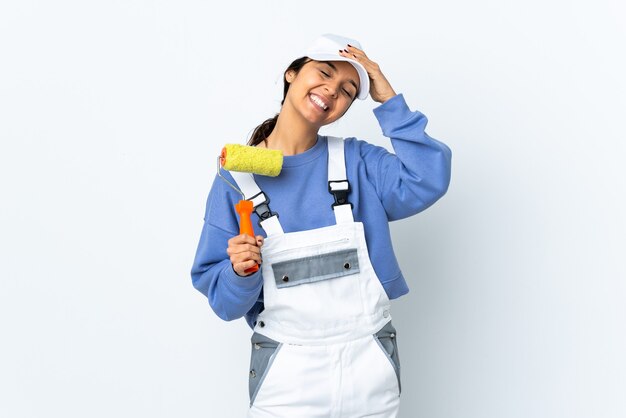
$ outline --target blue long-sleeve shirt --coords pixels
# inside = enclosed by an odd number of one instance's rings
[[[451,162],[451,151],[446,145],[425,134],[427,119],[421,112],[410,110],[401,93],[373,109],[385,136],[391,139],[394,153],[389,153],[386,149],[355,138],[345,138],[346,172],[351,189],[348,200],[352,203],[355,221],[363,223],[368,250],[373,267],[389,298],[394,299],[406,294],[409,290],[394,254],[388,222],[408,217],[427,208],[444,195],[450,182]],[[216,175],[207,199],[204,223],[191,272],[194,287],[208,297],[209,304],[218,316],[227,321],[245,316],[250,327],[263,307],[261,270],[246,277],[238,276],[233,269],[226,251],[229,239],[239,234],[238,217],[233,207],[242,197]],[[326,137],[319,135],[316,144],[303,153],[284,157],[282,171],[278,177],[253,176],[261,189],[269,198],[271,210],[279,213],[282,227],[285,233],[319,228],[335,224],[335,217],[331,207],[334,199],[328,190],[328,150]],[[252,219],[256,234],[266,236],[265,232],[257,225],[258,218],[253,212]],[[221,174],[233,183],[232,176],[223,169]]]

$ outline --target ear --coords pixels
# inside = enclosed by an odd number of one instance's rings
[[[296,74],[294,70],[290,70],[286,72],[285,73],[285,80],[289,83],[291,83],[295,77]]]

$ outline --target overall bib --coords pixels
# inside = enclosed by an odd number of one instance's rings
[[[334,212],[337,224],[312,230],[284,233],[275,213],[270,210],[265,196],[249,173],[231,173],[246,197],[251,200],[267,234],[262,251],[262,265],[264,309],[258,316],[251,339],[252,349],[249,380],[250,400],[248,417],[396,417],[399,408],[400,373],[395,331],[391,323],[390,302],[370,262],[362,223],[354,222],[351,205],[346,199],[350,188],[346,175],[343,139],[328,137],[328,168],[329,192],[335,196]]]

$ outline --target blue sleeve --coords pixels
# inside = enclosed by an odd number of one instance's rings
[[[237,194],[225,184],[223,180],[216,176],[207,200],[204,222],[191,272],[193,286],[207,297],[210,305],[217,315],[224,320],[233,320],[241,317],[253,309],[259,296],[263,282],[260,270],[246,277],[241,277],[234,272],[227,252],[228,240],[239,234],[238,220],[234,210],[234,203],[240,199]]]
[[[378,120],[384,135],[390,138],[395,153],[388,152],[385,148],[363,143],[361,153],[365,161],[369,178],[373,180],[375,188],[390,221],[401,219],[415,214],[430,206],[446,193],[450,182],[451,168],[451,150],[444,144],[428,136],[424,131],[428,120],[421,112],[409,110],[402,94],[398,94],[372,110]]]

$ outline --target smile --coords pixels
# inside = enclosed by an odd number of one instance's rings
[[[318,96],[314,94],[310,94],[309,96],[312,102],[325,111],[329,108],[327,104]]]

